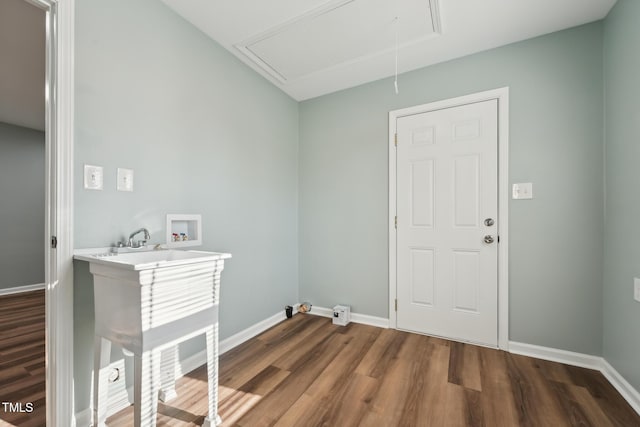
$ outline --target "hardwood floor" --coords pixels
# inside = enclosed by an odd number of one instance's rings
[[[32,427],[45,426],[46,409],[45,402],[45,295],[43,290],[3,296],[0,297],[0,426],[9,426]],[[22,403],[21,407],[10,408],[9,403]],[[27,403],[32,403],[33,412],[28,412]]]
[[[640,418],[599,372],[511,354],[505,352],[408,333],[356,324],[340,327],[332,325],[330,319],[309,315],[297,315],[221,356],[220,370],[220,412],[224,426],[450,426],[625,426],[640,426]],[[206,371],[202,366],[178,381],[178,398],[166,404],[159,404],[158,426],[195,426],[201,424],[206,414]],[[127,427],[132,425],[132,408],[130,407],[107,419],[109,427]]]

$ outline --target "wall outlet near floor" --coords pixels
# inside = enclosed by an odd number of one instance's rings
[[[634,278],[634,299],[639,302],[640,302],[640,278]]]
[[[111,383],[118,381],[120,378],[120,372],[119,368],[111,368],[109,372],[108,378],[108,382]]]

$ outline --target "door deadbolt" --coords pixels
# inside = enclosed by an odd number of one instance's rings
[[[485,226],[493,226],[495,222],[494,221],[492,218],[486,218],[484,221]]]
[[[485,243],[490,244],[494,242],[494,240],[493,236],[489,235],[485,235],[483,240],[484,240]]]

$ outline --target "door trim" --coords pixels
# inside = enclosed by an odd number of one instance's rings
[[[389,243],[389,324],[391,328],[397,329],[397,319],[395,307],[397,280],[397,262],[396,258],[397,248],[395,223],[397,196],[396,191],[396,149],[395,145],[396,123],[398,118],[447,108],[496,99],[498,103],[498,213],[499,217],[498,230],[499,239],[498,256],[498,348],[508,351],[509,341],[509,292],[508,249],[509,240],[508,231],[509,175],[509,87],[503,87],[498,89],[486,91],[392,111],[389,112],[389,215],[388,219]]]
[[[73,383],[73,237],[72,233],[73,193],[73,144],[74,124],[73,120],[74,82],[74,0],[25,0],[46,12],[46,54],[45,141],[46,151],[45,178],[46,182],[45,221],[45,349],[46,389],[46,424],[53,426],[75,426],[73,411],[74,402]],[[57,237],[56,249],[52,247],[52,235]]]

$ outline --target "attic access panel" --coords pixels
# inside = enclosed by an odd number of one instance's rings
[[[437,7],[437,0],[340,0],[329,2],[318,8],[251,38],[236,47],[282,83],[292,80],[329,68],[393,50],[396,45],[396,27],[398,32],[398,42],[400,46],[410,44],[439,34],[440,28]]]

